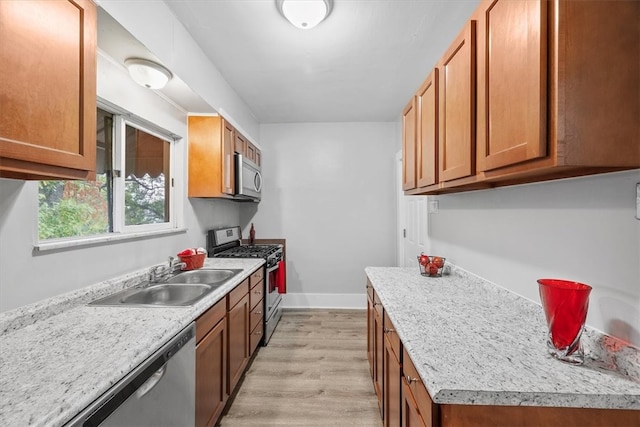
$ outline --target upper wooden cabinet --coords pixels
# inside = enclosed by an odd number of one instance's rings
[[[640,32],[638,24],[640,2],[632,0],[606,1],[483,0],[459,36],[452,44],[438,65],[439,96],[439,175],[435,184],[404,188],[410,194],[434,194],[456,192],[622,170],[640,168],[640,66]],[[417,152],[431,152],[423,138],[419,137]]]
[[[477,137],[478,171],[484,171],[547,156],[546,144],[547,38],[547,1],[490,0],[482,4],[477,14],[478,22],[478,49],[477,68],[478,116]]]
[[[219,116],[189,116],[188,121],[189,158],[188,171],[188,197],[232,197],[234,193],[234,161],[235,129],[223,118]]]
[[[438,136],[438,69],[436,68],[429,75],[423,83],[416,95],[417,120],[416,143],[416,171],[417,187],[421,188],[436,184],[438,181],[439,157]]]
[[[416,188],[416,106],[415,97],[412,98],[403,111],[402,121],[403,131],[403,181],[402,186],[403,190],[410,190]]]
[[[0,177],[24,179],[95,179],[96,157],[96,69],[97,17],[95,4],[89,0],[59,1],[0,1],[0,103],[2,111],[0,115]]]
[[[438,65],[440,76],[439,121],[439,177],[440,181],[452,180],[469,176],[475,174],[475,57],[476,53],[475,38],[475,21],[470,21],[445,53]]]

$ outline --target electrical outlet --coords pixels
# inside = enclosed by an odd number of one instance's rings
[[[637,183],[636,186],[636,213],[635,218],[639,220],[640,220],[640,183]]]
[[[427,207],[427,212],[432,214],[440,212],[439,211],[439,201],[437,200],[428,200]]]

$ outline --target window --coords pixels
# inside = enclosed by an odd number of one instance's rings
[[[99,108],[97,114],[97,132],[96,181],[39,181],[39,211],[38,232],[39,240],[81,238],[116,233],[123,234],[176,228],[172,170],[174,141],[171,135],[159,131],[143,121]]]

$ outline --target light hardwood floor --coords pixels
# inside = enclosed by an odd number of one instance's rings
[[[366,310],[286,310],[267,347],[260,348],[234,400],[220,421],[220,427],[251,426],[337,426],[380,427],[382,423],[369,371],[366,349]]]

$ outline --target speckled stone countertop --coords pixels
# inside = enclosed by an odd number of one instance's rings
[[[416,268],[366,267],[365,272],[435,404],[506,405],[640,409],[640,351],[590,328],[581,336],[588,358],[582,366],[570,365],[554,359],[546,352],[546,325],[541,305],[455,267],[450,275],[437,278],[422,277]]]
[[[0,406],[0,426],[62,426],[194,320],[265,262],[260,259],[230,259],[208,258],[204,267],[245,269],[245,270],[192,306],[173,308],[151,307],[112,307],[86,306],[88,302],[134,284],[146,273],[147,269],[29,306],[0,314]]]

